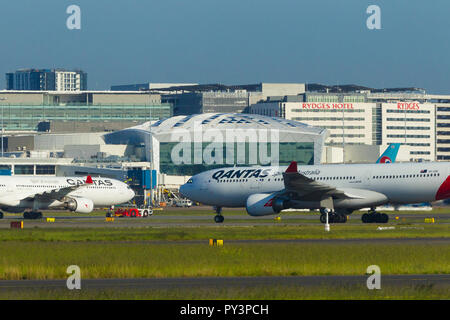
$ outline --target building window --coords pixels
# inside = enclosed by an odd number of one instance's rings
[[[430,152],[428,151],[412,151],[411,150],[410,155],[430,155]]]
[[[32,165],[15,165],[14,169],[14,173],[17,175],[33,175],[34,173],[34,166]]]
[[[36,174],[39,175],[54,175],[55,173],[55,166],[53,165],[37,165],[36,168]]]

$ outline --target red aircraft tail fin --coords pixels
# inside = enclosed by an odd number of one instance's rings
[[[298,171],[297,167],[297,163],[296,161],[292,161],[289,166],[285,172],[286,173],[297,173]]]

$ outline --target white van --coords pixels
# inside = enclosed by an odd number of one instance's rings
[[[176,207],[191,207],[193,203],[192,202],[191,200],[185,199],[179,199],[181,200],[177,200],[175,204]]]

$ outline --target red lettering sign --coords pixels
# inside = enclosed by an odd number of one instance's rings
[[[419,110],[420,108],[419,103],[415,102],[408,103],[406,102],[398,102],[397,105],[398,110]]]
[[[354,109],[352,103],[303,103],[302,106],[303,109],[324,109],[328,110],[335,109],[341,110],[350,109]]]

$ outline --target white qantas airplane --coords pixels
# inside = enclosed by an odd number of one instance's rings
[[[362,208],[372,208],[361,217],[364,223],[375,222],[386,223],[389,216],[374,211],[377,206],[388,204],[405,204],[427,202],[450,198],[450,162],[404,163],[393,163],[389,165],[375,164],[350,164],[303,166],[298,171],[296,162],[292,162],[289,167],[231,167],[211,170],[195,175],[180,187],[180,192],[191,200],[216,207],[215,222],[223,222],[224,218],[221,214],[221,207],[245,207],[250,216],[262,216],[280,213],[284,209],[292,208],[301,209],[320,209],[321,215],[320,219],[324,224],[327,210],[329,214],[329,222],[346,222],[348,214]]]
[[[72,211],[80,213],[90,213],[96,207],[104,207],[124,203],[132,199],[136,193],[126,184],[115,179],[99,178],[92,179],[89,175],[85,180],[79,177],[49,177],[35,176],[31,177],[3,176],[0,179],[0,209],[4,211],[17,213],[24,212],[27,208],[32,210],[24,213],[24,219],[36,219],[42,217],[42,213],[37,210],[56,207],[63,207]],[[0,218],[3,218],[3,213],[0,211]]]

